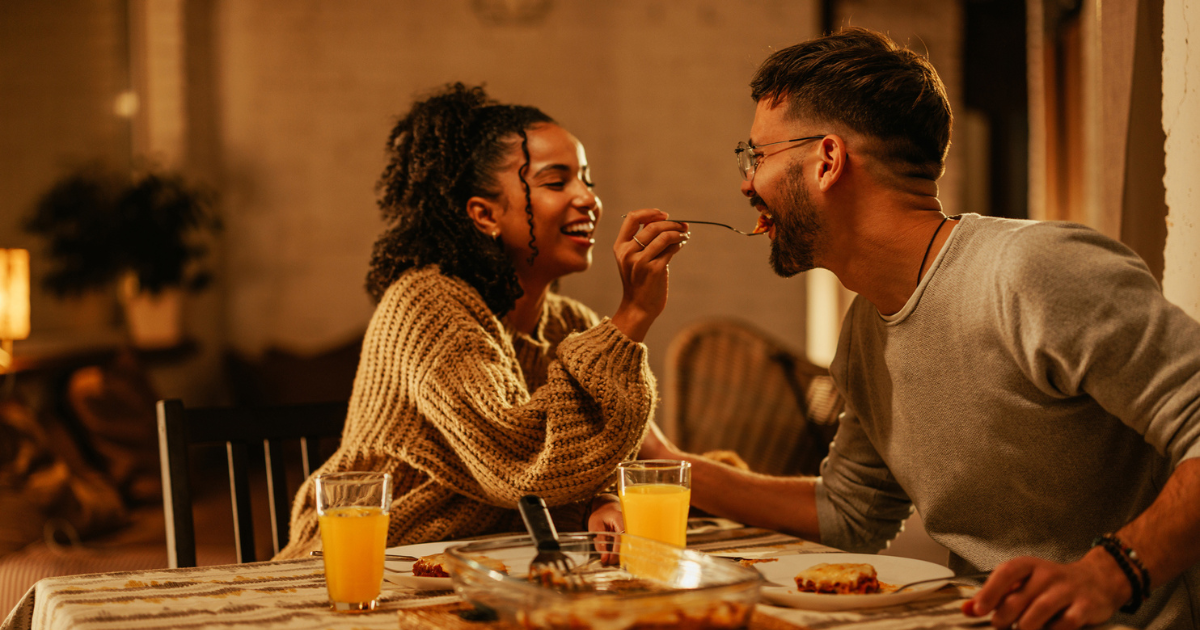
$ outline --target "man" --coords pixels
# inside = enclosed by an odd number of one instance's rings
[[[1141,627],[1199,627],[1200,608],[1200,324],[1166,301],[1143,262],[1124,246],[1080,225],[943,215],[936,192],[950,138],[951,114],[941,81],[927,60],[868,30],[851,29],[778,51],[765,61],[750,84],[757,107],[748,143],[739,146],[743,188],[772,239],[771,263],[778,274],[788,277],[815,267],[827,268],[858,296],[846,316],[831,372],[848,406],[819,478],[780,478],[742,472],[681,452],[653,429],[640,456],[686,459],[693,463],[693,504],[712,513],[789,532],[849,551],[872,552],[886,546],[915,506],[932,538],[949,548],[955,572],[994,569],[984,587],[963,606],[966,615],[990,617],[994,627],[1070,629],[1111,619]]]

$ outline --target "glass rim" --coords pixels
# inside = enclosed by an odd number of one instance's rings
[[[688,469],[691,465],[687,460],[658,459],[651,459],[649,460],[635,460],[618,463],[618,469],[634,469],[657,470],[664,470],[676,468]]]
[[[379,480],[390,480],[392,476],[391,473],[384,472],[362,471],[346,471],[344,472],[322,473],[315,476],[315,480],[324,483],[331,483],[358,481]]]

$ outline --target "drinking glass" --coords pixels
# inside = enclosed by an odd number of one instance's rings
[[[687,520],[690,502],[690,463],[676,460],[638,460],[619,464],[619,495],[624,516],[626,533],[656,540],[680,547],[686,546]]]
[[[316,495],[327,587],[333,610],[340,612],[364,612],[375,609],[380,592],[383,574],[388,525],[388,509],[391,503],[391,475],[387,473],[365,472],[345,472],[319,475],[316,479]]]

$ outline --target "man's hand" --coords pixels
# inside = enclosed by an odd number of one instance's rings
[[[998,628],[1016,627],[1020,630],[1072,630],[1088,625],[1106,622],[1131,595],[1131,586],[1115,561],[1102,547],[1094,548],[1080,560],[1067,565],[1029,557],[1021,557],[999,565],[978,593],[963,605],[963,614],[979,617],[992,613],[991,626]]]

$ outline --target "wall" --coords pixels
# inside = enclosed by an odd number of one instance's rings
[[[613,312],[622,294],[611,251],[620,215],[640,207],[659,207],[677,216],[752,226],[756,215],[739,193],[732,148],[747,135],[754,111],[746,86],[755,68],[771,51],[817,33],[817,2],[619,1],[600,3],[568,2],[283,2],[216,2],[215,15],[219,140],[227,231],[225,238],[229,341],[249,353],[274,344],[303,351],[333,344],[360,331],[373,309],[362,287],[371,245],[381,228],[372,189],[383,164],[383,143],[392,123],[419,94],[448,81],[482,82],[500,100],[535,104],[555,117],[585,143],[605,208],[592,271],[564,279],[561,292],[586,301],[604,315]],[[797,348],[804,348],[804,285],[775,278],[766,263],[768,243],[714,228],[694,227],[692,243],[672,263],[670,303],[648,338],[654,370],[660,373],[666,346],[674,331],[699,317],[736,314],[776,333]],[[486,19],[476,7],[548,6],[544,16],[527,24]]]
[[[940,200],[945,213],[951,215],[980,211],[971,201],[965,185],[968,179],[965,170],[968,161],[975,151],[987,147],[973,146],[964,121],[962,62],[964,18],[960,0],[922,0],[898,4],[887,0],[841,0],[833,3],[832,25],[834,30],[852,26],[869,28],[885,33],[897,43],[927,56],[944,83],[955,119],[951,145],[946,161],[945,173],[938,182]],[[822,268],[805,273],[807,285],[807,357],[815,364],[828,366],[834,357],[842,318],[854,297],[853,293],[843,287],[833,274]]]
[[[32,272],[37,275],[45,272],[38,239],[19,228],[40,195],[67,169],[100,158],[120,164],[129,160],[129,122],[113,114],[114,97],[127,86],[124,10],[121,0],[59,1],[52,9],[40,0],[8,0],[0,3],[0,239],[0,247],[30,248]],[[95,295],[65,300],[56,299],[35,287],[31,294],[33,327],[30,341],[17,341],[16,352],[48,335],[68,339],[115,327],[115,303],[112,295]]]
[[[1166,169],[1164,180],[1166,191],[1168,233],[1164,253],[1165,265],[1163,285],[1165,295],[1195,318],[1200,319],[1200,192],[1197,188],[1196,174],[1200,171],[1200,41],[1196,36],[1200,23],[1200,0],[1165,0],[1163,16],[1163,129],[1166,135]]]
[[[926,55],[937,71],[945,86],[952,111],[955,115],[955,127],[943,177],[938,182],[940,199],[945,213],[951,215],[975,211],[965,207],[965,193],[962,187],[964,160],[970,148],[965,146],[967,139],[961,131],[959,118],[964,109],[962,91],[962,60],[964,20],[961,0],[911,0],[904,2],[894,2],[890,0],[840,0],[834,3],[836,7],[834,27],[849,26],[860,26],[884,32],[899,44]]]
[[[230,0],[10,0],[0,7],[0,245],[31,248],[35,276],[45,272],[42,244],[19,227],[39,195],[74,164],[99,158],[118,166],[145,155],[217,188],[226,231],[215,247],[219,283],[210,291],[188,297],[185,317],[202,355],[156,374],[161,394],[196,402],[221,402],[219,354],[228,345],[251,355],[273,346],[306,354],[340,344],[361,332],[373,308],[362,287],[371,245],[381,228],[372,189],[383,164],[382,144],[393,122],[419,94],[449,81],[484,82],[499,99],[539,105],[585,142],[606,208],[591,272],[563,280],[562,290],[606,314],[614,311],[622,292],[610,249],[621,214],[640,207],[660,207],[681,217],[753,226],[756,216],[740,194],[731,148],[747,136],[753,113],[747,84],[756,66],[774,49],[813,36],[818,32],[818,1],[622,0],[600,3],[560,0],[332,1]],[[653,369],[661,373],[667,343],[676,330],[702,316],[737,315],[764,327],[799,349],[804,348],[804,282],[777,279],[766,265],[768,243],[700,226],[687,250],[672,265],[671,302],[649,337]],[[33,336],[17,344],[17,353],[74,339],[111,341],[121,335],[115,300],[108,292],[65,301],[33,287]],[[137,89],[140,107],[129,118],[113,112],[119,94]],[[503,11],[533,8],[534,19],[507,19]]]

